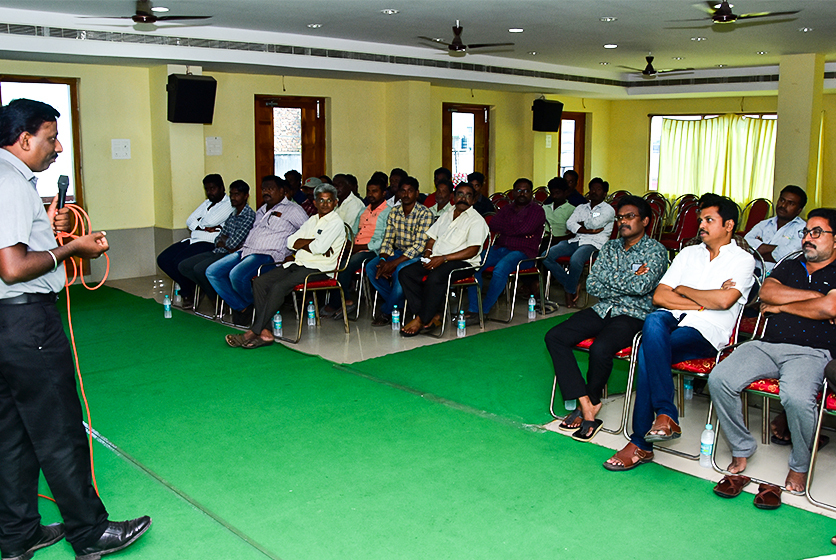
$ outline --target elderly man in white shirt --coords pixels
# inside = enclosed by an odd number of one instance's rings
[[[472,207],[477,197],[475,189],[470,184],[460,184],[455,191],[456,206],[452,212],[443,213],[427,232],[428,240],[421,261],[407,266],[400,272],[400,280],[408,306],[416,312],[416,317],[404,326],[401,332],[402,336],[414,336],[423,330],[429,331],[441,325],[440,309],[446,295],[446,285],[449,274],[456,269],[480,265],[482,245],[489,234],[489,228],[483,217]]]
[[[766,273],[770,273],[778,261],[785,256],[794,252],[801,250],[801,240],[799,233],[807,223],[799,216],[807,202],[807,196],[804,190],[794,185],[787,185],[781,192],[775,206],[775,216],[762,221],[754,226],[744,237],[751,247],[759,252],[763,258]]]
[[[611,205],[604,201],[608,191],[608,184],[597,176],[589,182],[589,202],[578,206],[566,222],[567,229],[576,235],[571,239],[562,241],[550,249],[543,263],[557,282],[563,286],[565,294],[566,307],[575,307],[578,297],[578,283],[585,264],[593,252],[600,249],[611,236],[616,212]],[[570,256],[570,264],[568,273],[557,261],[558,257]]]
[[[190,232],[190,237],[172,245],[161,252],[157,259],[157,265],[163,272],[180,285],[182,298],[189,300],[194,295],[195,283],[179,271],[179,264],[183,261],[198,254],[214,250],[216,237],[220,234],[223,224],[233,212],[233,208],[229,198],[226,194],[222,177],[218,174],[209,174],[203,180],[204,190],[207,197],[187,219],[186,224]]]

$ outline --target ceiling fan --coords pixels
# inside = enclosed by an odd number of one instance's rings
[[[152,25],[158,22],[207,19],[213,16],[191,15],[157,15],[153,10],[153,5],[151,0],[137,0],[135,14],[131,16],[83,16],[86,17],[94,17],[98,19],[129,19],[138,24],[148,24]]]
[[[651,79],[655,78],[659,75],[686,73],[692,73],[694,69],[690,68],[665,70],[657,70],[653,67],[652,63],[654,59],[654,56],[646,56],[647,65],[643,70],[641,69],[623,66],[620,67],[636,72],[640,72],[644,78]]]
[[[460,25],[459,20],[456,20],[456,24],[452,29],[455,37],[449,43],[437,38],[432,38],[424,36],[418,38],[438,44],[447,46],[448,55],[460,57],[464,56],[470,51],[474,49],[479,49],[493,47],[514,46],[514,43],[490,43],[464,44],[461,36],[464,28]]]
[[[708,0],[705,6],[698,4],[694,6],[708,13],[712,23],[717,24],[725,24],[734,23],[740,20],[750,20],[758,18],[784,16],[797,14],[801,10],[773,12],[763,12],[743,14],[736,14],[732,12],[733,5],[729,4],[728,0],[723,0],[719,2],[715,0]],[[703,21],[704,17],[697,20],[679,20],[682,21]]]

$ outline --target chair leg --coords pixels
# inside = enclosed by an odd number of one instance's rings
[[[741,394],[742,410],[745,428],[749,429],[749,412],[748,393],[744,391]]]
[[[831,505],[817,500],[812,496],[811,491],[814,470],[819,448],[819,440],[823,423],[823,418],[826,406],[828,387],[828,383],[825,382],[819,407],[819,411],[813,443],[811,458],[806,480],[805,494],[809,502],[813,504],[831,511],[836,511],[836,506]]]
[[[349,333],[349,329],[348,316],[346,310],[346,302],[344,292],[340,287],[340,296],[342,309],[342,313],[346,335]],[[358,298],[358,310],[359,308],[359,296]]]
[[[763,397],[762,434],[762,443],[765,445],[769,445],[770,441],[768,435],[769,430],[770,414],[771,403],[769,397]]]

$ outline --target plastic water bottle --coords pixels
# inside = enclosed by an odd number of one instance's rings
[[[464,315],[464,311],[460,311],[457,322],[457,338],[462,338],[466,336],[466,321]]]
[[[534,296],[530,295],[528,302],[528,320],[534,320],[536,317],[536,301]]]
[[[316,326],[316,310],[312,300],[310,301],[307,307],[307,326]]]
[[[713,450],[715,435],[712,424],[706,424],[705,429],[701,434],[700,443],[700,452],[699,463],[701,467],[708,468],[712,467],[711,457]]]
[[[280,312],[277,312],[273,318],[273,334],[274,338],[280,338],[283,336],[282,325],[282,317]]]
[[[394,305],[391,316],[391,326],[393,331],[400,331],[401,324],[400,316],[400,312],[398,309],[397,305]]]
[[[164,318],[168,319],[172,318],[172,302],[170,297],[167,293],[164,297],[163,307],[164,305]]]
[[[577,407],[577,401],[576,399],[573,399],[569,400],[565,400],[564,403],[564,408],[569,411],[573,411],[578,408]]]
[[[683,381],[684,389],[684,400],[692,400],[693,396],[693,376],[685,376]]]
[[[179,284],[175,283],[174,286],[174,295],[173,299],[172,304],[176,306],[182,306],[182,297],[180,292],[180,288]]]

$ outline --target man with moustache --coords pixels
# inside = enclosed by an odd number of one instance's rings
[[[493,267],[492,277],[482,303],[483,312],[486,316],[495,304],[505,289],[510,275],[521,261],[528,259],[529,267],[533,265],[538,253],[543,234],[546,217],[543,209],[539,204],[533,203],[533,184],[529,179],[519,178],[513,185],[514,202],[503,207],[492,219],[489,228],[497,237],[488,253],[485,268]],[[468,290],[468,312],[465,316],[468,325],[479,324],[477,290],[482,286],[471,286]],[[481,285],[481,271],[475,275]]]
[[[35,172],[45,171],[62,151],[57,125],[59,114],[51,105],[27,99],[17,99],[0,108],[0,551],[4,560],[28,560],[38,550],[59,542],[65,535],[79,559],[96,559],[131,545],[152,525],[148,516],[122,522],[112,522],[92,483],[92,470],[70,346],[55,304],[66,280],[63,260],[74,257],[93,260],[109,249],[104,232],[91,233],[58,245],[54,233],[72,230],[68,209],[55,212],[55,200],[47,213],[36,188]],[[43,526],[38,510],[38,483],[42,471],[65,523]]]
[[[801,240],[798,234],[805,226],[805,221],[799,216],[807,201],[807,196],[804,190],[794,185],[787,185],[781,192],[775,206],[775,216],[762,221],[754,226],[744,237],[752,249],[757,250],[763,258],[766,269],[765,273],[770,273],[778,260],[785,256],[801,249]]]
[[[680,437],[681,430],[678,424],[678,412],[674,402],[674,389],[670,366],[681,361],[714,356],[719,348],[728,343],[738,316],[753,284],[754,258],[732,239],[738,220],[738,207],[731,199],[708,193],[699,199],[699,234],[702,244],[685,248],[678,254],[654,291],[653,304],[660,309],[648,315],[643,325],[642,342],[638,352],[637,387],[632,421],[633,431],[630,443],[602,465],[610,471],[624,471],[653,460],[653,442],[666,441]]]
[[[291,192],[289,185],[282,179],[274,175],[267,175],[262,180],[261,187],[263,204],[254,215],[254,223],[241,248],[210,265],[206,270],[206,276],[213,289],[233,310],[233,322],[238,325],[249,325],[253,301],[252,279],[261,265],[273,262],[283,262],[290,252],[287,246],[287,238],[298,230],[309,217],[301,206],[287,197]]]
[[[820,208],[809,212],[805,227],[799,233],[802,243],[803,256],[782,262],[765,281],[760,291],[761,311],[770,315],[763,338],[746,343],[735,349],[729,357],[716,366],[709,377],[709,386],[723,432],[731,448],[733,459],[727,470],[734,474],[742,473],[758,445],[743,422],[740,392],[756,379],[775,378],[780,379],[780,398],[792,437],[792,447],[785,487],[788,492],[799,495],[804,493],[816,419],[816,396],[821,389],[825,367],[836,354],[836,264],[836,238],[836,209]]]
[[[454,188],[452,181],[446,179],[442,179],[434,185],[436,189],[434,194],[436,203],[429,207],[428,208],[433,215],[433,221],[437,220],[443,213],[453,211],[454,207],[450,202]]]
[[[646,232],[651,216],[651,208],[645,200],[636,196],[625,196],[619,200],[616,216],[620,237],[609,241],[603,246],[591,270],[586,283],[587,292],[599,299],[597,304],[574,314],[567,320],[550,329],[544,339],[553,362],[556,379],[565,400],[577,400],[578,408],[567,415],[558,427],[562,430],[573,432],[572,438],[581,441],[589,441],[603,427],[603,422],[596,417],[602,406],[601,397],[612,370],[613,358],[618,351],[631,345],[633,338],[642,328],[644,319],[655,310],[652,301],[652,294],[667,267],[667,252],[664,246],[647,236]],[[572,349],[581,341],[595,337],[590,347],[586,381],[579,368]]]
[[[456,206],[453,212],[445,214],[429,228],[426,234],[428,239],[422,260],[404,268],[400,276],[404,292],[409,306],[416,314],[415,318],[403,326],[401,334],[408,337],[417,335],[422,329],[431,330],[441,325],[439,310],[445,298],[447,280],[450,273],[457,269],[472,266],[478,266],[483,243],[490,233],[484,218],[471,206],[476,197],[476,191],[468,184],[460,184],[455,191]]]
[[[372,321],[372,326],[378,327],[390,324],[393,307],[397,305],[403,310],[404,296],[400,281],[400,273],[405,267],[418,261],[427,239],[426,234],[433,222],[432,213],[425,207],[417,203],[419,192],[419,181],[413,177],[407,177],[400,181],[399,194],[401,204],[392,208],[388,217],[379,255],[368,262],[365,270],[371,284],[377,290],[383,301],[380,312]]]

